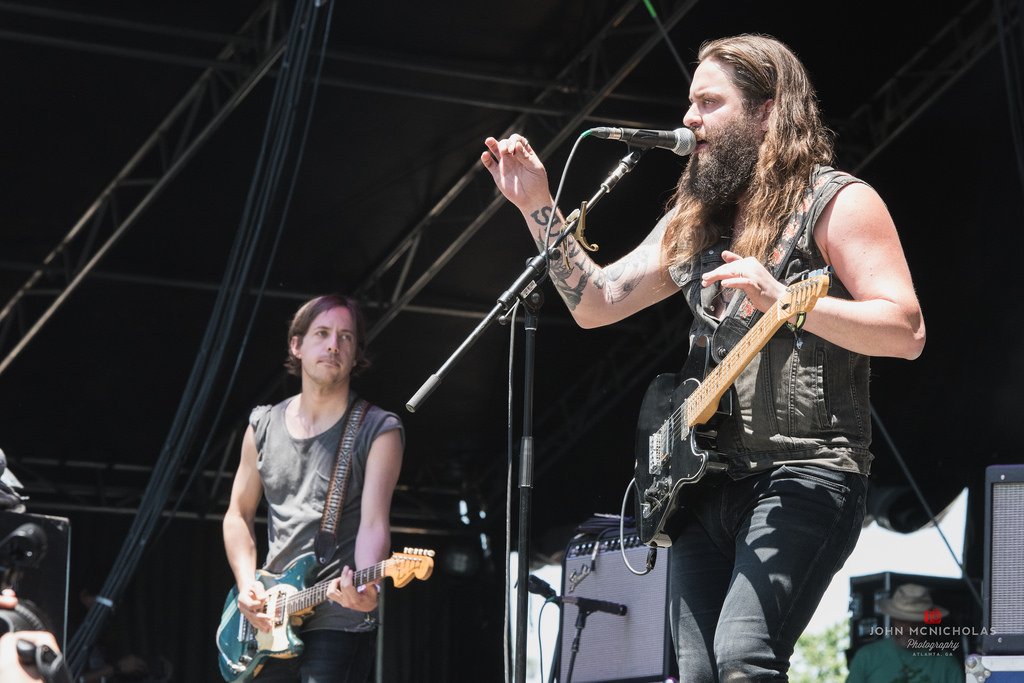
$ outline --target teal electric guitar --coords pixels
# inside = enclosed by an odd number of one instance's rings
[[[295,559],[280,575],[257,570],[257,578],[266,588],[265,612],[272,617],[271,632],[260,632],[242,615],[237,606],[238,588],[232,588],[227,597],[217,632],[218,660],[222,677],[230,683],[242,683],[252,680],[269,657],[290,658],[300,655],[304,647],[295,630],[316,606],[327,600],[327,592],[332,579],[328,579],[305,588],[306,583],[314,579],[320,568],[312,552]],[[426,580],[432,573],[434,551],[407,548],[401,553],[394,553],[389,559],[354,573],[353,584],[357,587],[389,576],[396,587],[402,587],[415,578]]]

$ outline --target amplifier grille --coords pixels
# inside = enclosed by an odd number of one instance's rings
[[[594,683],[666,681],[674,660],[667,620],[668,552],[659,548],[654,569],[646,576],[635,576],[624,564],[619,548],[618,534],[611,540],[570,542],[563,564],[563,595],[618,603],[628,607],[624,616],[595,612],[586,616],[570,678],[569,669],[579,612],[575,604],[562,605],[561,680],[577,683]],[[638,536],[626,536],[625,541],[626,555],[633,569],[642,570],[645,566],[649,548],[641,543]]]
[[[995,484],[992,489],[991,584],[991,630],[1000,633],[1024,633],[1024,482]]]

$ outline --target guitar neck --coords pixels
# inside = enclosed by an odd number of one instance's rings
[[[287,597],[287,614],[299,613],[312,608],[327,600],[327,593],[334,578],[324,580],[308,588],[295,592]],[[385,570],[388,559],[374,565],[354,572],[353,577],[353,585],[358,587],[382,578],[386,575]]]
[[[682,407],[687,425],[691,427],[708,422],[717,409],[722,396],[780,327],[792,316],[812,309],[823,287],[827,290],[829,276],[815,271],[813,279],[792,286],[787,291],[789,296],[780,299],[769,309],[710,373],[686,400]]]

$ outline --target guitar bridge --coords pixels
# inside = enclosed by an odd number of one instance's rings
[[[663,474],[665,463],[673,451],[674,446],[672,442],[673,434],[673,428],[677,421],[674,416],[670,416],[657,431],[649,435],[648,454],[649,452],[648,473],[655,476]],[[683,422],[680,434],[680,439],[685,440],[689,434],[689,430]]]

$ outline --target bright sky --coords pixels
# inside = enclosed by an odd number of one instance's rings
[[[834,578],[808,628],[807,632],[821,632],[831,625],[849,618],[850,578],[888,572],[943,577],[961,577],[959,563],[962,559],[967,495],[966,489],[953,503],[937,528],[931,527],[909,534],[890,532],[873,523],[862,531],[857,547],[842,569]],[[530,595],[530,620],[527,637],[528,667],[526,681],[546,683],[558,628],[558,608],[552,604],[540,611],[544,601],[538,596]],[[561,566],[548,566],[534,573],[561,593]],[[543,642],[543,673],[536,665]],[[515,593],[513,588],[512,601],[513,621],[515,609]],[[513,557],[511,573],[515,576],[515,557]],[[946,542],[955,554],[951,554]]]
[[[888,572],[944,577],[961,577],[961,571],[958,562],[962,562],[966,512],[967,494],[966,489],[954,502],[938,525],[909,534],[904,534],[888,531],[873,523],[862,531],[857,547],[842,569],[834,578],[807,630],[811,632],[820,632],[830,625],[848,618],[850,578]],[[956,556],[952,555],[941,535],[944,535]]]

